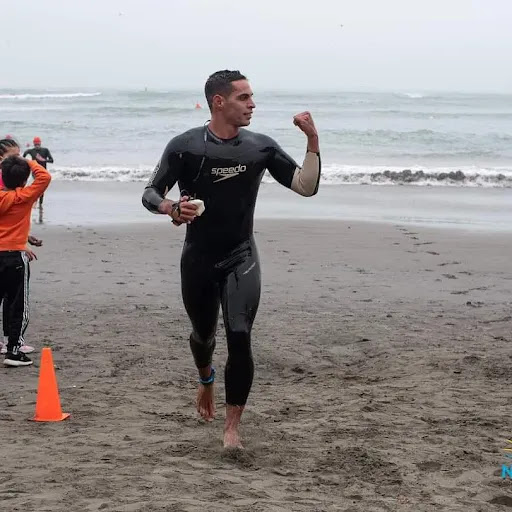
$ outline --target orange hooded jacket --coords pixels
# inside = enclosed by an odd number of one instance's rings
[[[28,161],[28,162],[35,180],[28,186],[20,187],[13,190],[0,190],[0,251],[25,251],[30,229],[31,217],[31,210],[33,205],[50,184],[51,176],[48,171],[34,161]]]

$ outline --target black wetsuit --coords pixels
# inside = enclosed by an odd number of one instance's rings
[[[42,147],[37,148],[35,147],[25,151],[23,154],[23,157],[26,157],[29,153],[32,159],[38,163],[46,169],[48,163],[53,163],[54,161],[52,156],[48,148]],[[41,195],[38,201],[40,207],[42,208],[44,199],[44,194]],[[44,161],[39,161],[35,156],[39,155],[46,160]],[[42,216],[39,221],[42,222]]]
[[[23,154],[23,157],[26,157],[29,153],[32,159],[41,165],[45,168],[47,163],[53,163],[54,161],[52,156],[48,148],[40,147],[38,148],[34,147],[25,151]],[[35,157],[39,155],[46,160],[44,162],[40,161]]]
[[[280,184],[290,188],[297,165],[270,137],[242,129],[238,136],[228,140],[218,139],[207,127],[199,127],[186,132],[170,141],[145,190],[142,201],[146,208],[155,212],[167,192],[178,182],[181,193],[204,200],[206,211],[188,225],[181,261],[182,289],[183,301],[193,327],[190,344],[197,367],[203,368],[211,364],[220,304],[222,308],[228,347],[228,358],[225,375],[226,403],[233,405],[245,405],[253,380],[253,363],[251,351],[251,331],[260,300],[260,266],[253,234],[253,219],[258,190],[266,168]]]

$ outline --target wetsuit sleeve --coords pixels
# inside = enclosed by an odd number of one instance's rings
[[[287,154],[282,149],[274,140],[274,148],[270,155],[267,167],[271,175],[281,184],[299,194],[303,196],[312,196],[317,193],[319,184],[321,167],[320,154],[307,151],[306,153],[302,167],[299,167],[293,159]]]
[[[168,192],[175,184],[180,179],[184,164],[183,162],[182,153],[179,149],[179,144],[174,138],[168,144],[161,158],[147,184],[142,197],[142,203],[147,209],[153,213],[159,213],[158,208]]]
[[[54,163],[54,161],[49,149],[47,149],[46,152],[47,153],[46,157],[46,161],[50,163]]]
[[[26,150],[25,150],[23,154],[24,159],[29,153],[30,155],[30,149]]]

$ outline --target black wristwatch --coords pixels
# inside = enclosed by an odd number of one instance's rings
[[[178,201],[174,203],[171,208],[171,219],[173,213],[176,212],[178,213],[178,218],[181,214],[180,201]],[[178,221],[174,219],[172,219],[173,224],[177,226],[181,225],[181,222]]]
[[[178,212],[178,216],[182,215],[181,214],[180,202],[178,201],[174,203],[173,204],[171,208],[171,214],[177,211]]]

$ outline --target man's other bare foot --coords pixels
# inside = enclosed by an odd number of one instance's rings
[[[226,407],[226,417],[224,429],[224,449],[243,449],[243,446],[241,442],[239,431],[240,421],[245,406],[228,405]]]

